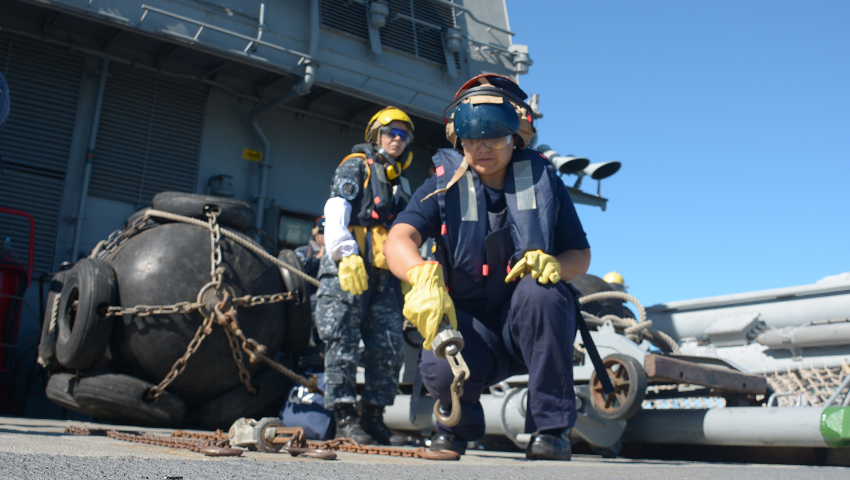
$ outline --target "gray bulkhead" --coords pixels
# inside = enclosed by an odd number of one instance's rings
[[[150,204],[151,195],[166,189],[206,194],[211,177],[230,174],[234,196],[255,206],[260,190],[260,163],[243,159],[243,149],[263,150],[263,144],[248,120],[252,111],[292,90],[301,81],[308,63],[315,67],[315,80],[309,93],[298,95],[258,119],[272,149],[268,168],[266,231],[274,235],[278,212],[306,219],[321,214],[333,170],[354,144],[362,141],[365,123],[382,105],[393,104],[407,110],[415,120],[414,163],[408,173],[414,188],[425,179],[433,150],[447,146],[441,112],[465,80],[484,71],[515,76],[515,59],[504,1],[467,0],[453,4],[444,0],[389,0],[383,28],[369,28],[371,3],[358,0],[296,0],[290,1],[230,0],[207,2],[188,0],[7,0],[0,3],[0,69],[9,79],[12,91],[12,117],[0,137],[0,152],[4,159],[0,198],[3,205],[33,213],[37,223],[34,282],[27,295],[19,339],[38,334],[39,322],[37,277],[83,255],[118,228],[131,213]],[[16,222],[0,218],[0,227],[11,232],[12,247],[26,258],[25,228]],[[75,237],[88,148],[95,145],[79,238]],[[100,120],[94,125],[100,80],[105,65],[107,71]],[[320,25],[317,37],[311,23],[311,4],[319,8]],[[250,42],[258,37],[261,6],[263,15],[261,42]],[[459,40],[459,48],[447,47],[447,39]],[[319,41],[310,55],[310,34]]]

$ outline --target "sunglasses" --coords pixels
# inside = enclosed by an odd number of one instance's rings
[[[380,129],[381,134],[387,135],[391,138],[394,138],[399,135],[404,142],[408,143],[412,140],[413,136],[410,132],[404,129],[400,128],[394,128],[385,126]]]
[[[500,150],[506,148],[510,143],[512,136],[508,135],[509,136],[487,139],[461,139],[461,143],[464,150],[472,152],[476,151],[481,148],[485,147],[490,150]]]

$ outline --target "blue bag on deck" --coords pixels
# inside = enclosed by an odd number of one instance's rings
[[[322,440],[331,439],[333,434],[333,411],[324,409],[324,396],[319,393],[311,393],[305,386],[295,385],[290,391],[283,409],[279,414],[286,427],[304,427],[307,439]],[[323,391],[325,386],[323,373],[316,374],[318,387]],[[309,371],[305,376],[310,376]]]

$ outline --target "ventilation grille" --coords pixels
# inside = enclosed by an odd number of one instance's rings
[[[354,3],[349,0],[321,0],[321,23],[326,26],[360,37],[368,39],[369,36],[368,31],[367,5]]]
[[[382,46],[393,48],[413,55],[420,58],[446,65],[446,59],[443,47],[443,33],[446,29],[455,27],[453,8],[426,0],[388,0],[390,13],[385,26],[379,30]],[[354,3],[349,0],[321,0],[322,24],[368,40],[368,6]],[[439,29],[419,24],[406,19],[397,18],[396,15],[404,15],[431,24]],[[460,67],[459,55],[455,52],[454,57],[456,67]]]
[[[83,77],[85,57],[62,49],[3,34],[0,38],[0,68],[9,83],[12,107],[8,121],[0,135],[0,154],[4,162],[0,174],[0,205],[27,212],[33,216],[36,230],[33,260],[35,277],[43,273],[52,271],[54,252],[66,172],[74,130],[81,82]],[[0,241],[10,238],[11,246],[19,262],[25,265],[28,261],[29,237],[29,223],[23,217],[0,215]]]
[[[107,83],[102,110],[90,188],[90,195],[134,204],[139,208],[150,204],[153,196],[162,191],[194,192],[195,188],[207,93],[206,87],[190,87],[133,72],[120,66],[115,66]]]

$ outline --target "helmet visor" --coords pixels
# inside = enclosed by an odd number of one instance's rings
[[[400,128],[396,128],[385,126],[380,129],[381,134],[389,136],[390,138],[394,138],[399,135],[404,142],[408,143],[412,140],[413,136],[410,132],[404,129]]]
[[[488,150],[501,150],[507,147],[510,143],[512,135],[508,135],[503,137],[482,139],[465,139],[461,138],[461,143],[464,151],[473,152],[477,151],[482,148]]]

